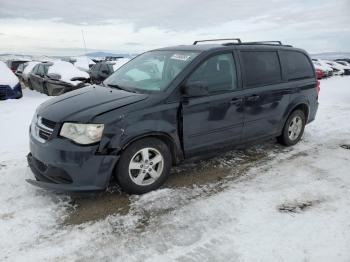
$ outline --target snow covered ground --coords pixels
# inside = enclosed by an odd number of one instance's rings
[[[256,146],[244,151],[234,151],[210,160],[179,168],[184,170],[190,182],[192,170],[210,166],[213,170],[225,170],[225,177],[205,183],[169,184],[161,189],[142,196],[127,196],[127,210],[92,221],[73,225],[65,222],[77,211],[71,196],[54,194],[35,188],[23,181],[32,176],[25,159],[28,149],[28,127],[36,107],[49,97],[26,89],[22,99],[0,102],[0,252],[0,261],[269,261],[350,261],[350,150],[340,146],[350,143],[350,77],[334,77],[321,82],[320,105],[316,120],[307,126],[302,142],[291,148],[285,148],[271,142]],[[94,212],[96,197],[84,208]],[[175,173],[171,179],[175,181],[184,178]]]

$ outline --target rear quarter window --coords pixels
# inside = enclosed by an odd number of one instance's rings
[[[244,86],[249,88],[250,87],[262,86],[267,85],[279,83],[282,81],[281,67],[277,51],[241,51],[241,57],[243,66],[244,76]]]
[[[314,71],[310,61],[307,56],[303,53],[295,51],[281,51],[283,61],[283,65],[286,71],[288,81],[289,80],[293,80],[304,79],[314,77]]]

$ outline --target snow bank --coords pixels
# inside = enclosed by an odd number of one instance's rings
[[[66,195],[55,194],[35,188],[24,182],[25,178],[34,177],[27,166],[25,156],[28,151],[28,127],[36,107],[49,97],[26,89],[21,100],[5,101],[0,104],[1,139],[0,156],[0,235],[5,237],[0,238],[0,261],[196,261],[244,261],[293,262],[304,261],[327,262],[331,261],[350,262],[350,164],[350,152],[339,145],[350,143],[350,109],[349,105],[350,91],[349,85],[350,77],[344,76],[321,80],[320,105],[316,120],[306,127],[303,140],[295,146],[288,148],[273,143],[253,147],[267,156],[260,161],[252,160],[238,173],[238,177],[232,177],[201,186],[163,188],[141,196],[129,196],[129,211],[125,214],[116,214],[100,220],[79,225],[64,226],[61,221],[73,210]],[[235,151],[227,155],[218,157],[214,160],[224,165],[230,163],[232,175],[240,169],[240,160],[249,150],[239,154]],[[281,212],[281,206],[302,206],[303,202],[310,206],[295,212]],[[95,212],[93,205],[85,207]],[[204,161],[199,165],[212,164]]]
[[[7,66],[4,62],[0,61],[0,85],[7,85],[13,88],[19,83],[19,81],[17,77]]]
[[[88,71],[90,69],[89,65],[92,65],[96,63],[88,57],[84,56],[79,56],[81,57],[71,57],[77,61],[75,63],[74,61],[74,66],[75,66],[80,69],[84,71]]]
[[[116,61],[115,62],[113,65],[113,70],[115,71],[121,67],[123,65],[129,61],[131,60],[128,58],[121,58]]]
[[[61,76],[61,80],[71,84],[74,85],[81,83],[81,81],[77,80],[72,81],[72,77],[73,78],[79,77],[87,79],[89,78],[89,74],[85,72],[80,70],[71,64],[71,63],[63,61],[55,61],[52,66],[49,67],[48,74],[58,74]]]

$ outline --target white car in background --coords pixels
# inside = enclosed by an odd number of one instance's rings
[[[346,61],[338,60],[340,61],[333,61],[338,64],[339,64],[343,67],[344,73],[344,75],[350,75],[350,63]]]
[[[328,77],[333,75],[333,71],[332,67],[322,60],[318,59],[312,59],[312,61],[314,65],[315,69],[318,69],[322,71],[326,77]]]
[[[333,74],[336,75],[344,75],[345,71],[343,66],[340,64],[334,61],[326,60],[322,60],[326,63],[333,69]]]

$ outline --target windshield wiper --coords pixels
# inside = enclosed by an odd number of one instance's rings
[[[110,87],[125,91],[134,93],[138,93],[136,91],[130,88],[124,87],[122,87],[116,84],[107,84],[108,87]]]

